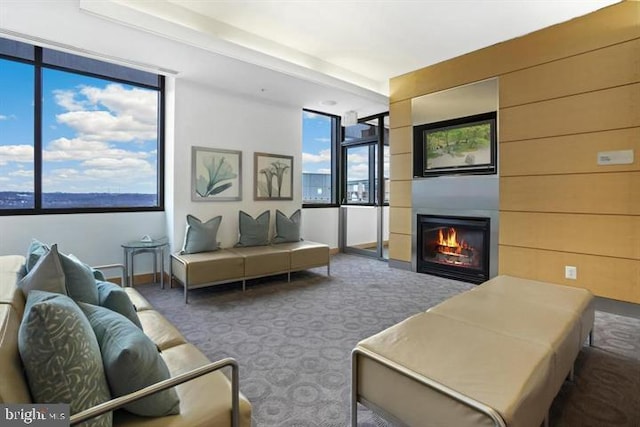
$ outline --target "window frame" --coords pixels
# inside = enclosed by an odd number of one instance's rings
[[[339,171],[338,166],[340,163],[340,143],[342,134],[341,117],[337,115],[309,109],[303,108],[303,114],[306,112],[320,115],[328,117],[332,119],[331,130],[331,184],[332,188],[331,195],[331,199],[330,203],[306,203],[304,199],[304,194],[302,197],[302,208],[334,208],[339,207],[339,202],[341,194]],[[302,162],[301,163],[301,170],[303,169]]]
[[[345,130],[341,139],[340,150],[344,157],[348,149],[352,147],[363,146],[369,146],[369,166],[374,165],[380,165],[380,167],[369,167],[368,176],[370,189],[368,194],[369,202],[351,202],[346,200],[347,188],[347,162],[345,156],[345,160],[341,165],[341,182],[340,186],[342,195],[342,205],[349,206],[371,206],[378,207],[389,206],[389,201],[384,199],[385,189],[383,164],[384,166],[384,146],[390,146],[389,141],[384,139],[384,117],[389,115],[388,111],[382,113],[376,114],[359,119],[357,124],[366,123],[373,120],[377,120],[376,126],[378,130],[375,135],[359,138],[355,138],[349,141],[344,141]],[[371,191],[371,187],[375,187],[375,191]]]
[[[165,79],[163,75],[157,74],[158,82],[156,86],[102,74],[78,70],[70,67],[48,64],[43,61],[43,53],[45,49],[65,54],[65,52],[26,43],[18,42],[30,46],[34,49],[34,59],[32,60],[6,54],[0,52],[0,59],[33,65],[34,102],[33,143],[34,156],[33,161],[34,184],[33,191],[33,208],[17,209],[0,209],[0,216],[63,214],[115,213],[126,212],[152,212],[165,211]],[[43,145],[42,130],[43,110],[42,75],[44,69],[48,69],[66,72],[88,77],[98,78],[110,82],[121,83],[132,86],[157,91],[158,95],[157,126],[157,205],[141,207],[86,207],[64,208],[42,208],[43,196],[42,190],[43,168]],[[132,68],[89,58],[108,67],[117,67],[121,69]],[[67,54],[83,58],[82,56],[72,53]]]

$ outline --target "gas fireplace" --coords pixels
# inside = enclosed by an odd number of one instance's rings
[[[418,215],[417,240],[417,271],[429,274],[461,280],[473,283],[481,283],[489,279],[489,254],[490,218],[423,215]]]

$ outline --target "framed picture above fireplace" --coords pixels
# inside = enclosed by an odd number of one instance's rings
[[[495,174],[497,170],[497,148],[496,111],[444,121],[414,126],[414,177],[427,177],[444,175],[477,174]]]

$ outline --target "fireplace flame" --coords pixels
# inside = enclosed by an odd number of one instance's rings
[[[456,229],[450,228],[444,231],[441,228],[438,232],[438,239],[437,244],[442,248],[441,253],[460,254],[463,249],[467,249],[468,245],[462,240],[458,241]]]

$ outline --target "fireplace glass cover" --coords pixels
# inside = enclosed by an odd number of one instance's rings
[[[481,283],[489,278],[489,234],[490,218],[482,218],[452,217],[424,215],[418,215],[418,271],[475,283]]]

